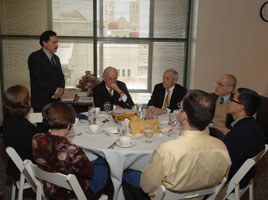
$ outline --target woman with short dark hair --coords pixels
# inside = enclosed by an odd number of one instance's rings
[[[44,133],[36,134],[33,138],[32,145],[33,157],[38,166],[44,170],[51,172],[57,172],[65,174],[74,174],[77,178],[85,194],[88,199],[98,199],[103,193],[108,194],[110,200],[113,198],[113,187],[110,176],[110,172],[108,164],[102,157],[90,162],[82,148],[70,143],[67,138],[70,132],[72,125],[75,121],[75,111],[71,106],[63,102],[54,102],[45,106],[42,112],[44,124],[50,128],[49,132],[45,134]],[[45,194],[48,199],[67,199],[74,198],[74,193],[48,183],[43,185]]]
[[[3,97],[3,110],[4,116],[3,131],[4,141],[5,145],[13,147],[22,159],[28,159],[32,160],[32,147],[31,149],[32,137],[39,131],[36,127],[27,120],[26,116],[28,115],[30,108],[30,101],[29,92],[27,88],[21,85],[16,85],[7,89]],[[19,180],[20,176],[20,172],[15,165],[11,159],[9,159],[8,164],[7,170],[7,174],[11,176],[15,181]]]

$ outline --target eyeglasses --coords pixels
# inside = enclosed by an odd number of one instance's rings
[[[243,105],[241,102],[237,101],[232,98],[230,98],[230,101],[238,104]]]
[[[216,81],[215,84],[215,86],[223,87],[226,86],[233,86],[231,85],[227,85],[229,84],[225,85],[223,83]]]

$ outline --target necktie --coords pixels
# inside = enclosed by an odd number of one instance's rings
[[[114,90],[110,89],[109,88],[109,92],[110,96],[113,96],[112,91]]]
[[[220,99],[220,104],[223,104],[224,102],[224,98],[222,96]]]
[[[164,105],[164,108],[167,108],[169,105],[170,94],[170,90],[168,89],[167,88],[167,93]]]
[[[56,64],[54,59],[52,55],[51,60],[51,62],[54,67]]]

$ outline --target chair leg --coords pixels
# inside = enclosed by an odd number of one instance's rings
[[[23,192],[24,188],[25,178],[23,174],[21,174],[21,177],[19,183],[19,187],[18,192],[19,190],[18,195],[18,200],[23,200]]]
[[[249,190],[249,200],[254,200],[254,187],[253,182],[251,185],[250,183]]]
[[[11,200],[15,200],[16,193],[17,187],[16,186],[16,182],[14,181],[12,181],[12,187]]]

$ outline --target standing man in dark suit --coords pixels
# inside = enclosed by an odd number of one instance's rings
[[[42,48],[38,51],[34,52],[29,56],[28,63],[30,73],[31,93],[31,104],[35,112],[41,112],[44,106],[51,102],[56,101],[60,99],[64,92],[65,83],[64,76],[62,70],[60,61],[58,56],[54,54],[57,50],[58,46],[58,39],[56,33],[50,30],[48,30],[41,34],[40,39],[40,44]]]
[[[167,69],[164,73],[162,83],[155,85],[152,96],[148,103],[148,107],[147,112],[152,114],[153,115],[158,115],[163,114],[167,112],[171,112],[176,109],[178,109],[178,105],[177,105],[183,98],[187,92],[186,88],[183,87],[178,84],[177,85],[178,78],[178,74],[176,70],[172,69]]]
[[[96,107],[100,107],[102,111],[103,109],[104,111],[104,102],[108,101],[112,103],[113,109],[131,108],[134,104],[126,86],[126,84],[122,82],[117,80],[118,74],[117,75],[117,70],[113,67],[108,67],[104,70],[103,75],[103,81],[99,84],[93,88],[94,96],[94,103]]]
[[[252,116],[255,114],[260,105],[261,101],[259,96],[256,92],[246,88],[238,88],[238,89],[234,96],[229,99],[228,105],[227,112],[232,115],[235,121],[231,124],[232,126],[231,130],[227,133],[224,139],[224,142],[226,145],[230,155],[232,163],[230,170],[228,179],[231,179],[233,176],[246,160],[255,156],[261,151],[265,148],[265,141],[263,131],[259,125]],[[242,180],[239,187],[243,188],[247,185],[256,172],[256,168],[255,167],[248,172],[248,173]]]

